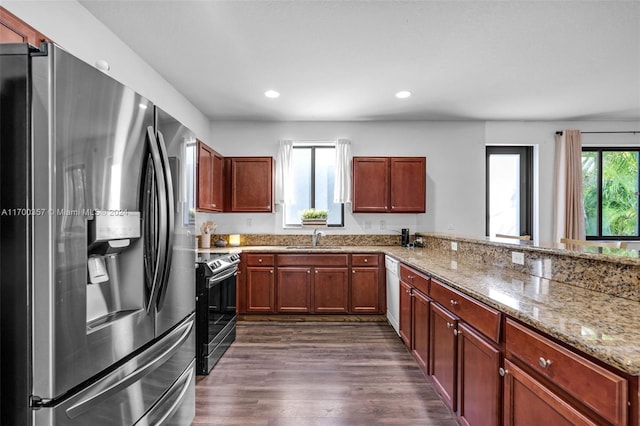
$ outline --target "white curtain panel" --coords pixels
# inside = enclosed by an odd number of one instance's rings
[[[293,140],[281,140],[279,143],[279,149],[276,161],[276,203],[283,204],[290,204],[294,202],[293,179],[293,162],[292,160]]]
[[[351,151],[351,141],[346,139],[338,139],[336,143],[336,163],[335,170],[334,193],[334,203],[351,203],[351,162],[352,158]]]
[[[579,130],[566,130],[560,135],[556,134],[556,157],[555,161],[556,183],[555,187],[556,193],[555,201],[556,201],[554,220],[554,241],[559,244],[561,238],[585,240],[585,217],[582,186],[582,161],[581,134]]]

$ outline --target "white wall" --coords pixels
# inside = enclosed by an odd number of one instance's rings
[[[351,139],[353,156],[393,155],[427,156],[427,212],[423,214],[352,214],[350,204],[346,209],[345,226],[344,230],[331,230],[332,233],[391,233],[408,226],[412,231],[443,232],[475,236],[485,235],[485,145],[530,145],[536,147],[538,168],[536,175],[537,201],[537,220],[536,243],[546,244],[552,241],[554,177],[555,132],[564,129],[579,129],[583,132],[640,130],[640,121],[497,122],[412,122],[213,122],[211,126],[211,146],[226,156],[259,155],[276,156],[278,139],[313,140],[335,139],[342,137]],[[215,214],[205,216],[219,224],[218,231],[222,233],[298,233],[300,230],[282,230],[281,205],[274,214]],[[640,145],[640,135],[622,134],[585,134],[582,141],[586,145]],[[380,221],[385,221],[385,229],[380,229]]]
[[[427,156],[427,212],[423,214],[352,214],[350,204],[345,206],[345,229],[329,229],[329,233],[359,234],[364,233],[391,234],[407,227],[413,232],[418,231],[435,231],[452,232],[469,235],[484,235],[484,122],[411,122],[213,122],[211,128],[211,146],[225,156],[263,155],[276,157],[279,139],[308,140],[321,140],[347,138],[352,141],[352,155],[357,156]],[[282,230],[282,206],[277,206],[275,214],[215,214],[198,216],[198,221],[212,220],[219,225],[218,231],[222,233],[300,233],[299,229]],[[384,230],[380,224],[384,220]]]
[[[25,1],[3,0],[1,5],[53,40],[67,51],[93,66],[99,60],[106,60],[110,65],[109,75],[143,95],[179,120],[196,133],[197,137],[204,141],[209,141],[209,120],[180,93],[81,5],[74,0]]]

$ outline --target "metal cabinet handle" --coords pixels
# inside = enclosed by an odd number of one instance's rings
[[[453,332],[454,336],[462,335],[462,331],[457,329],[454,329]]]
[[[452,299],[451,301],[450,299],[450,304],[453,306],[458,305],[459,302]]]
[[[260,257],[258,260],[259,263],[262,263],[263,261],[262,257],[261,259]]]
[[[270,273],[273,274],[273,269],[272,270],[271,268]]]
[[[369,260],[365,258],[364,261],[364,263],[367,263],[368,261]]]
[[[318,270],[315,270],[315,274],[318,274],[319,273]]]
[[[448,322],[446,323],[447,327],[448,328],[450,328],[454,325]]]
[[[552,361],[548,359],[544,359],[543,357],[540,357],[538,361],[540,367],[545,368],[552,365]]]
[[[504,377],[505,376],[509,374],[509,372],[508,370],[501,367],[500,366],[499,371],[500,376]]]
[[[354,270],[352,270],[352,274],[355,274],[357,272]]]

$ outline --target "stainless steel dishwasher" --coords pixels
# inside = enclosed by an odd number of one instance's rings
[[[399,335],[399,261],[392,257],[385,255],[386,279],[387,312],[387,318],[389,322]]]

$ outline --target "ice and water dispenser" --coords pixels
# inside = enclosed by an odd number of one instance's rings
[[[140,271],[142,267],[142,246],[139,242],[141,230],[140,212],[96,210],[88,220],[87,273],[87,321],[89,328],[98,326],[116,318],[120,314],[124,314],[144,308],[144,289],[141,284],[143,280]]]

